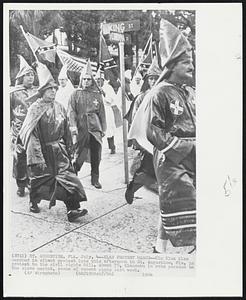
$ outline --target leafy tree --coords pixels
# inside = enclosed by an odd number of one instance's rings
[[[12,85],[14,82],[14,77],[18,71],[19,61],[16,54],[22,55],[27,61],[31,65],[35,60],[31,50],[25,38],[24,37],[20,28],[20,25],[22,25],[25,31],[29,32],[34,35],[43,39],[44,39],[52,33],[53,33],[54,29],[62,25],[63,23],[63,19],[58,11],[52,10],[14,10],[9,12],[9,16],[10,48],[10,74]],[[54,66],[51,66],[51,71],[54,71]]]
[[[137,48],[143,48],[152,32],[154,40],[159,41],[159,24],[161,17],[166,19],[182,30],[190,29],[186,33],[188,38],[195,49],[195,11],[183,10],[124,10],[20,10],[10,11],[10,60],[11,76],[12,80],[17,71],[16,65],[18,66],[17,54],[23,55],[31,65],[35,61],[30,49],[18,25],[22,25],[25,30],[43,39],[52,34],[55,28],[61,28],[66,32],[68,39],[69,53],[85,57],[89,57],[93,60],[97,60],[99,48],[99,42],[100,24],[103,22],[115,22],[138,19],[140,20],[140,30],[137,32],[131,32],[132,45],[125,45],[126,64],[128,68],[132,67],[132,60],[133,54],[132,46],[137,44]],[[51,64],[49,66],[54,73],[58,73],[59,61],[55,66]],[[106,38],[107,45],[112,43]]]

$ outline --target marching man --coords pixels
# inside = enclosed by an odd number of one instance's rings
[[[132,204],[134,197],[134,193],[143,186],[150,188],[153,186],[152,190],[156,191],[156,179],[153,164],[153,158],[152,154],[145,150],[135,141],[133,141],[134,149],[139,150],[140,151],[136,159],[136,161],[140,160],[140,165],[134,172],[133,177],[131,181],[127,187],[125,194],[125,198],[128,204]],[[160,75],[162,71],[159,67],[157,60],[155,56],[144,78],[144,86],[145,90],[135,99],[132,111],[132,119],[133,119],[145,97],[150,91],[154,86]]]
[[[91,175],[91,184],[100,190],[102,187],[99,181],[99,167],[101,159],[102,139],[105,134],[106,128],[106,122],[105,111],[102,96],[98,89],[92,73],[90,61],[88,61],[87,64],[80,77],[80,81],[79,88],[73,92],[70,98],[68,108],[68,112],[71,132],[73,136],[73,141],[75,145],[74,166],[76,172],[79,172],[83,164],[87,157],[88,151],[90,151]]]
[[[161,253],[166,252],[168,239],[174,247],[187,247],[187,252],[190,253],[196,248],[196,133],[195,108],[193,94],[185,86],[186,82],[190,81],[194,69],[193,65],[191,45],[181,32],[173,25],[167,21],[162,19],[160,25],[160,54],[163,65],[163,71],[159,78],[155,87],[147,94],[137,112],[133,121],[130,137],[135,138],[146,150],[153,151],[153,159],[155,171],[159,188],[159,196],[160,218],[157,240],[154,251]],[[141,131],[137,126],[142,123]],[[139,135],[134,134],[134,131],[138,131]],[[144,133],[147,138],[147,142],[144,138]]]
[[[30,211],[34,213],[39,213],[40,211],[38,204],[42,199],[48,200],[50,208],[56,204],[56,199],[63,200],[67,208],[67,213],[68,221],[72,222],[87,213],[86,209],[80,209],[80,202],[87,200],[85,192],[81,183],[74,171],[71,161],[71,148],[72,144],[70,131],[69,129],[67,115],[64,107],[59,103],[55,101],[55,97],[57,89],[57,85],[47,67],[39,63],[37,70],[39,77],[40,86],[38,92],[40,96],[38,100],[30,106],[27,115],[20,132],[20,138],[27,153],[27,163],[30,174]]]
[[[33,68],[29,66],[25,59],[19,54],[20,64],[20,69],[16,77],[16,85],[10,93],[11,124],[12,138],[12,142],[14,153],[14,158],[13,171],[17,186],[17,194],[22,198],[25,194],[25,189],[28,185],[28,179],[26,161],[26,155],[25,151],[21,145],[17,143],[17,137],[24,121],[27,113],[28,108],[32,103],[33,100],[29,99],[29,97],[36,93],[37,89],[33,84],[35,79],[34,74]]]

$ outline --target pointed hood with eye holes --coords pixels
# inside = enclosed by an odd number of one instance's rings
[[[91,76],[92,80],[92,84],[95,85],[95,81],[93,75],[92,69],[90,61],[90,60],[89,58],[86,64],[86,65],[82,71],[81,75],[80,76],[79,88],[82,88],[82,80],[85,75],[87,75]]]

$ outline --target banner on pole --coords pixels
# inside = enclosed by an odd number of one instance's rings
[[[37,57],[40,60],[45,60],[50,62],[55,63],[56,49],[56,45],[54,44],[41,39],[27,32],[23,32],[26,39],[33,52]]]
[[[85,59],[76,57],[69,54],[68,53],[58,49],[57,52],[57,54],[63,65],[66,65],[68,70],[81,73],[87,63],[87,60]],[[97,71],[98,64],[95,62],[90,62],[91,64],[92,71],[93,75],[95,75]]]

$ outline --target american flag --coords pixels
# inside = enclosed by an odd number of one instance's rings
[[[81,73],[85,66],[86,66],[87,60],[82,58],[79,58],[75,56],[69,54],[59,49],[57,49],[57,54],[63,65],[66,65],[68,70]],[[93,75],[96,75],[97,70],[98,66],[97,62],[90,62],[91,64]]]

